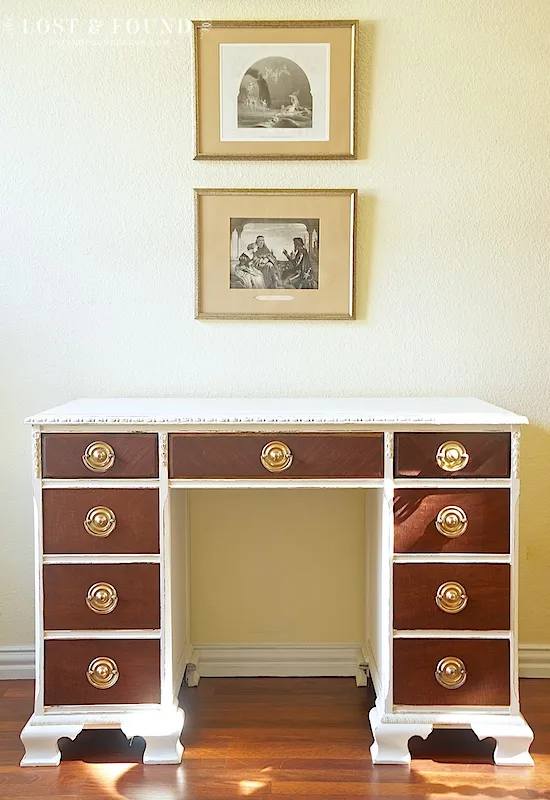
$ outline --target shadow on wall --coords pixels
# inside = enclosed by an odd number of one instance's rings
[[[369,290],[371,283],[371,275],[374,249],[373,242],[375,227],[375,216],[377,204],[377,198],[372,195],[357,195],[357,216],[355,266],[356,284],[356,319],[359,320],[368,318]]]
[[[357,92],[357,106],[355,111],[356,137],[356,150],[358,159],[363,160],[369,158],[371,113],[372,103],[372,81],[375,45],[375,38],[376,28],[374,22],[362,23],[358,24],[358,31],[356,45],[356,71]],[[361,81],[357,80],[358,76],[361,76]]]
[[[520,459],[521,490],[520,504],[519,615],[520,624],[519,635],[520,642],[534,644],[544,643],[544,631],[550,630],[550,608],[547,595],[548,569],[550,562],[550,489],[549,485],[550,465],[550,430],[533,424],[522,428]]]

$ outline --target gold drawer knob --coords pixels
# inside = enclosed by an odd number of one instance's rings
[[[463,661],[456,657],[447,657],[440,660],[435,671],[435,676],[440,685],[447,689],[455,689],[461,687],[466,681],[467,677],[467,673],[465,665]]]
[[[461,612],[466,606],[468,602],[468,597],[465,588],[458,582],[449,581],[440,585],[436,593],[435,598],[436,603],[439,608],[446,613],[453,614]]]
[[[439,467],[445,471],[450,472],[456,472],[461,470],[468,464],[469,456],[463,444],[457,441],[447,441],[440,445],[436,454],[436,461]]]
[[[99,506],[89,510],[84,521],[84,527],[89,534],[96,537],[107,537],[112,533],[116,526],[116,517],[113,511],[107,507]]]
[[[293,455],[289,447],[283,443],[276,440],[265,445],[261,454],[261,462],[266,469],[271,472],[281,472],[286,470],[292,465],[293,459]]]
[[[89,589],[85,598],[87,607],[96,614],[109,614],[116,608],[118,601],[118,596],[115,587],[108,583],[95,583]]]
[[[104,472],[110,469],[113,465],[115,461],[115,453],[113,448],[107,443],[99,441],[94,441],[88,445],[82,458],[84,465],[90,470],[96,472]]]
[[[437,515],[435,522],[436,529],[443,535],[449,538],[453,538],[461,536],[466,530],[468,525],[468,519],[464,510],[458,506],[447,506],[441,509]]]
[[[96,688],[101,689],[107,689],[113,686],[117,681],[119,677],[119,672],[117,664],[113,659],[106,657],[100,657],[91,661],[88,667],[86,675],[90,684]]]

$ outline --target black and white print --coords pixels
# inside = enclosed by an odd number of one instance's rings
[[[275,290],[279,289],[294,290],[319,289],[319,218],[296,219],[284,218],[231,218],[230,223],[231,254],[230,269],[230,289]]]
[[[220,141],[329,141],[330,77],[330,44],[313,42],[309,43],[224,43],[220,45]]]
[[[237,99],[238,128],[312,128],[313,105],[310,82],[304,70],[291,59],[278,56],[269,56],[256,62],[249,67],[242,78]]]

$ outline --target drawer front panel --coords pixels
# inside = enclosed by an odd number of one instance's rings
[[[159,502],[157,489],[43,489],[43,528],[44,550],[45,554],[108,554],[113,553],[155,554],[159,552]]]
[[[170,436],[170,476],[176,478],[293,478],[342,477],[346,478],[379,477],[383,476],[383,434],[377,434],[293,434],[276,433],[247,435],[235,434],[174,434]],[[280,464],[285,468],[280,471],[271,471],[261,462],[262,450],[269,457],[269,445],[273,442],[280,442],[290,450],[290,462],[281,460]]]
[[[509,490],[500,488],[488,489],[457,490],[450,492],[444,489],[422,490],[396,488],[394,498],[394,547],[396,553],[443,553],[466,552],[503,554],[510,552],[510,499]],[[458,510],[458,516],[465,521],[466,525],[458,523],[458,527],[446,529],[445,522],[454,513]],[[446,535],[445,530],[452,535]]]
[[[395,705],[448,706],[467,705],[508,706],[510,702],[510,653],[508,640],[448,639],[394,639],[393,700]],[[466,681],[456,688],[446,688],[438,682],[435,674],[439,664],[447,658],[461,660],[466,670]]]
[[[436,432],[438,433],[395,433],[395,477],[408,478],[462,478],[466,477],[487,478],[507,478],[510,474],[510,434],[502,432],[482,433]]]
[[[95,479],[118,478],[156,478],[158,474],[158,453],[157,434],[149,433],[122,434],[94,432],[83,434],[42,434],[42,461],[44,478],[75,479],[82,478]],[[98,442],[97,448],[89,447]]]
[[[50,564],[43,567],[44,586],[44,625],[46,630],[129,629],[160,629],[160,588],[158,564],[86,564],[82,565],[66,564]]]
[[[44,643],[45,653],[45,705],[84,705],[134,703],[160,703],[160,644],[158,640],[103,640],[48,640]],[[92,680],[102,680],[106,684],[115,677],[115,682],[106,688],[99,688],[91,683],[87,675],[90,669]]]
[[[393,569],[394,581],[394,628],[398,630],[430,629],[483,630],[508,630],[510,626],[510,566],[505,564],[395,564]]]

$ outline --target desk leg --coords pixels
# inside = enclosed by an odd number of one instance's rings
[[[200,679],[200,675],[196,663],[190,661],[187,664],[184,675],[184,682],[187,687],[198,687]]]
[[[59,739],[66,738],[74,740],[83,729],[83,724],[73,724],[69,723],[49,724],[40,721],[33,714],[19,736],[25,748],[25,754],[21,761],[21,766],[59,766],[61,755],[58,743]]]
[[[130,717],[121,723],[121,730],[129,739],[135,736],[139,736],[145,739],[146,745],[143,757],[143,764],[180,764],[184,748],[180,741],[181,734],[184,722],[184,711],[179,708],[167,713],[155,714],[140,713]]]
[[[492,722],[477,723],[473,719],[470,726],[480,740],[490,737],[496,739],[496,747],[494,753],[494,764],[501,766],[533,766],[533,760],[530,754],[529,749],[534,737],[533,731],[521,716],[520,717],[506,718],[502,721],[497,718]]]
[[[357,687],[365,687],[368,685],[368,681],[370,674],[369,665],[361,659],[358,664],[355,677]]]
[[[370,749],[373,764],[390,764],[409,765],[411,760],[408,745],[409,740],[414,736],[419,736],[424,739],[432,732],[433,724],[382,722],[382,717],[378,709],[375,705],[368,714],[374,741]]]

